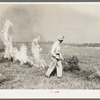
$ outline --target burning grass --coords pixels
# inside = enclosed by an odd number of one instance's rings
[[[3,59],[1,59],[1,62],[6,59],[7,60],[11,60],[13,63],[13,61],[15,62],[19,62],[21,65],[26,64],[26,65],[28,64],[30,66],[37,66],[37,67],[42,69],[46,67],[46,65],[45,60],[41,58],[41,54],[39,53],[43,50],[42,49],[38,43],[38,42],[40,38],[38,35],[38,37],[33,39],[31,47],[31,51],[33,55],[33,61],[29,59],[28,55],[27,54],[27,46],[24,44],[21,45],[19,49],[18,48],[13,46],[12,37],[13,36],[9,35],[9,31],[10,27],[13,27],[13,23],[11,22],[9,21],[11,20],[6,20],[4,24],[3,31],[2,29],[0,36],[1,34],[1,39],[4,45],[5,46],[4,51]]]

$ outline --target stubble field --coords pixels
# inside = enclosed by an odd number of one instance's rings
[[[77,56],[79,59],[79,66],[81,70],[80,71],[76,71],[78,70],[72,72],[67,70],[65,71],[63,71],[63,76],[62,78],[58,78],[57,79],[56,74],[51,76],[50,78],[45,77],[45,73],[48,68],[49,65],[51,60],[51,54],[50,52],[52,44],[44,43],[40,43],[41,46],[43,50],[41,53],[42,57],[44,58],[48,66],[45,69],[41,70],[40,69],[35,67],[36,66],[30,67],[27,65],[21,65],[18,63],[13,63],[9,61],[4,61],[0,62],[0,72],[6,79],[4,80],[0,79],[0,89],[100,89],[100,79],[99,75],[100,59],[100,48],[82,47],[68,47],[65,45],[62,46],[62,55],[65,56],[69,57],[77,54]],[[32,46],[28,45],[27,44],[28,50],[28,55],[31,60],[33,59],[30,47]],[[0,48],[0,60],[2,59],[1,54],[2,56],[2,48]],[[67,67],[67,66],[63,61],[63,68]],[[18,46],[18,44],[14,45],[17,46]]]

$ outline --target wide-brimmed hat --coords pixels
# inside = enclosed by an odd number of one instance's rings
[[[59,35],[58,40],[64,40],[64,36],[60,36]]]

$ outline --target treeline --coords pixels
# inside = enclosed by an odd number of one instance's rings
[[[100,47],[100,43],[85,43],[79,44],[71,43],[67,43],[68,46],[72,46],[81,47]]]
[[[100,47],[100,43],[79,43],[81,44],[73,43],[63,43],[64,46],[68,45],[67,46],[82,47]],[[47,44],[51,45],[55,42],[52,41],[44,42],[39,41],[40,46],[42,44],[49,45]],[[16,42],[12,44],[20,44],[25,43],[27,45],[31,45],[31,42]]]
[[[100,43],[63,43],[63,45],[64,45],[67,46],[65,45],[70,46],[83,47],[100,47]],[[53,44],[53,41],[49,41],[46,43]]]

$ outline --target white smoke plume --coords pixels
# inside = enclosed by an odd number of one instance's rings
[[[24,64],[28,62],[29,63],[32,65],[33,65],[33,62],[30,60],[29,59],[27,55],[27,48],[23,43],[21,46],[19,51],[16,47],[13,47],[12,42],[12,36],[9,35],[9,31],[8,33],[10,27],[13,27],[13,24],[9,21],[11,20],[6,20],[4,24],[3,30],[1,32],[1,39],[4,44],[5,48],[4,57],[5,58],[11,59],[11,57],[15,60],[13,61],[17,61],[17,60],[22,64]]]
[[[37,36],[37,38],[33,39],[31,49],[34,59],[34,61],[36,65],[37,68],[41,68],[42,69],[46,67],[46,65],[45,60],[41,58],[41,54],[39,53],[43,50],[42,49],[39,44],[38,41],[40,40],[40,36]]]
[[[11,20],[6,20],[4,24],[3,30],[1,32],[1,39],[4,44],[5,48],[4,57],[5,58],[11,59],[9,58],[13,57],[13,49],[12,40],[12,36],[9,35],[8,31],[10,27],[13,27],[13,24],[9,21]]]

